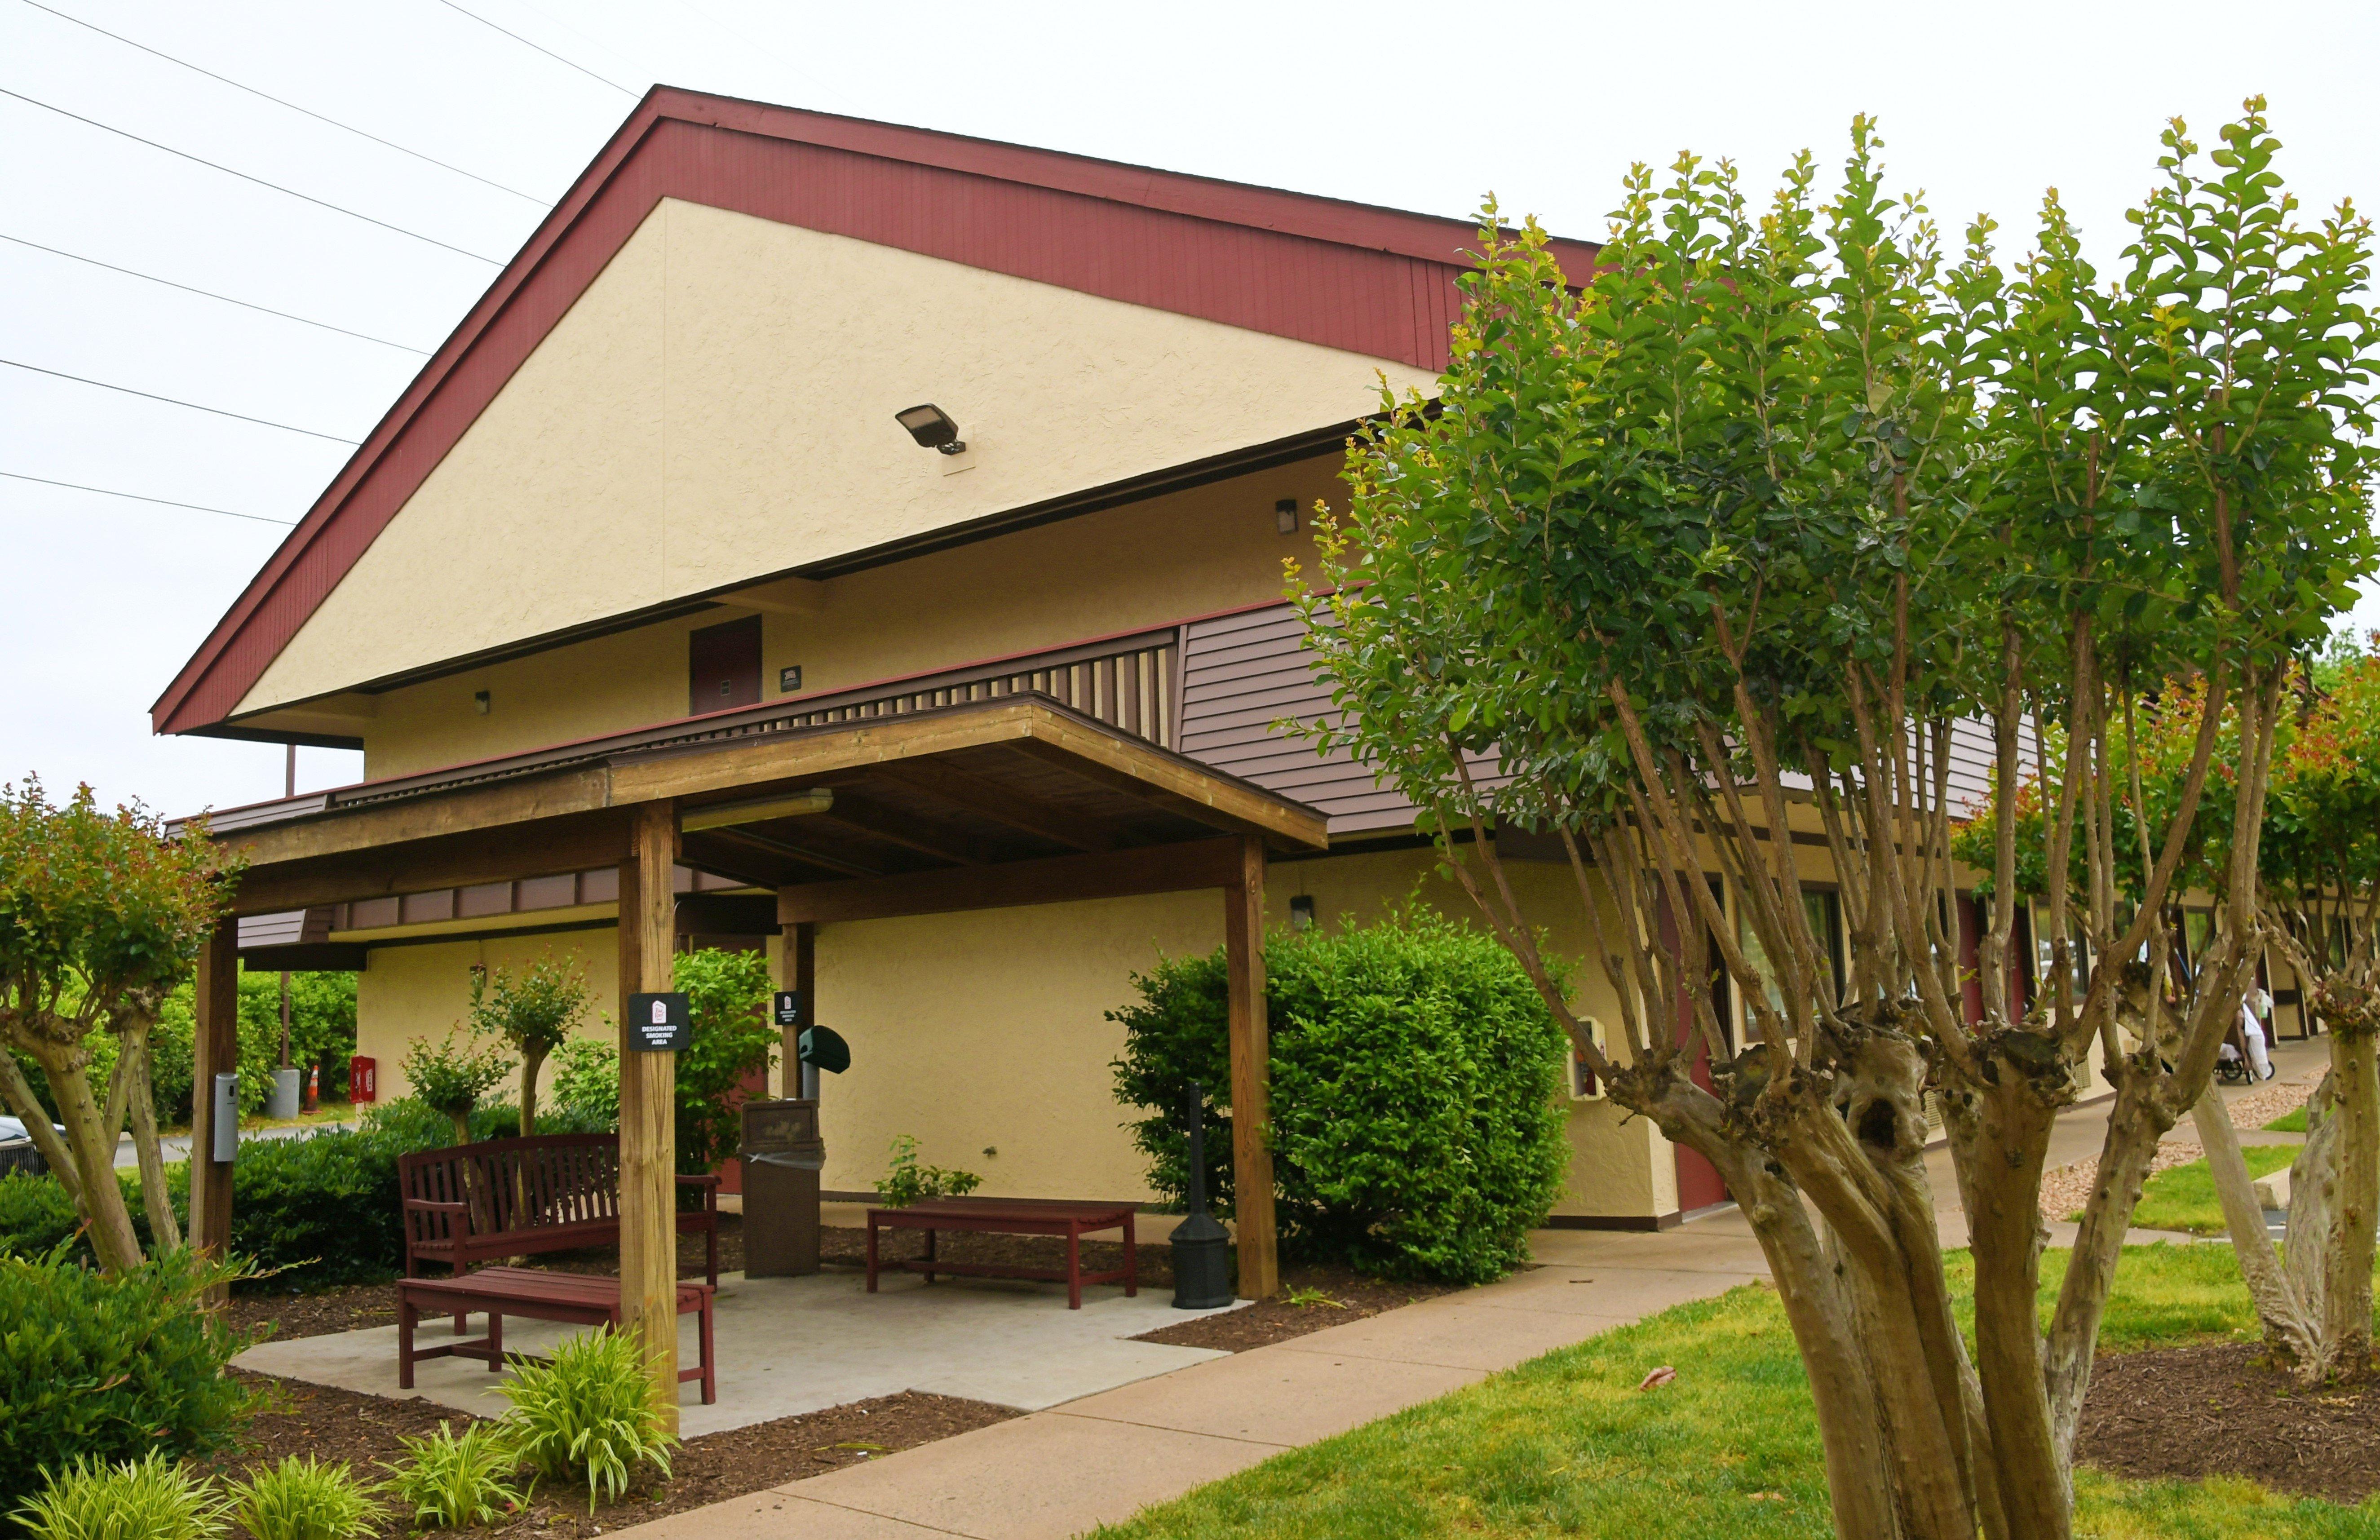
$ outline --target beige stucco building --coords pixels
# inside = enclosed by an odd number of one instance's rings
[[[1269,923],[1360,921],[1415,892],[1465,916],[1394,790],[1281,733],[1279,721],[1327,711],[1282,590],[1284,560],[1313,567],[1312,509],[1338,500],[1341,446],[1382,394],[1433,391],[1473,231],[1460,223],[662,89],[645,100],[157,702],[158,730],[361,747],[361,785],[217,816],[217,831],[404,819],[412,798],[484,794],[566,826],[586,769],[851,724],[849,764],[868,761],[868,724],[1032,693],[1153,753],[1135,773],[1179,806],[1230,796],[1308,816],[1328,839],[1274,843],[1262,891]],[[1083,800],[1039,800],[1026,743],[838,786],[825,812],[685,825],[676,928],[682,939],[764,946],[790,972],[788,922],[815,944],[814,1014],[850,1041],[854,1066],[821,1087],[829,1193],[867,1191],[896,1134],[915,1134],[928,1161],[979,1170],[994,1195],[1148,1199],[1110,1082],[1135,970],[1225,940],[1212,889],[1102,879],[1076,898],[1062,861],[1123,860],[1144,836]],[[285,891],[334,898],[242,922],[250,965],[359,966],[359,1045],[394,1097],[407,1040],[443,1033],[462,1013],[472,967],[569,953],[605,999],[621,990],[617,869],[565,840],[491,864],[419,862]],[[1654,1227],[1717,1196],[1650,1124],[1585,1095],[1569,1101],[1573,1158],[1557,1223]],[[978,908],[966,886],[1023,850],[1052,876]],[[933,406],[956,443],[930,445],[895,418]],[[1578,982],[1588,1014],[1613,1015],[1592,968]],[[1570,882],[1566,870],[1523,865],[1522,881]],[[1557,243],[1582,273],[1592,248]]]

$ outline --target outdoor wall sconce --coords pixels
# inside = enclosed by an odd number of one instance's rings
[[[1293,499],[1282,499],[1276,502],[1275,507],[1277,532],[1284,536],[1295,533],[1299,526],[1299,515],[1297,503]]]
[[[1315,900],[1309,895],[1297,895],[1291,898],[1290,912],[1290,926],[1293,930],[1304,930],[1312,928],[1315,923]]]
[[[829,812],[833,805],[833,794],[831,788],[813,788],[789,795],[756,801],[687,808],[681,819],[681,830],[686,832],[769,821],[798,816]]]
[[[919,446],[932,448],[946,455],[965,454],[967,446],[960,437],[957,424],[937,406],[927,403],[895,413],[896,421],[908,431]]]
[[[491,692],[484,690],[475,692],[473,698],[476,713],[483,715],[489,714],[491,710]]]

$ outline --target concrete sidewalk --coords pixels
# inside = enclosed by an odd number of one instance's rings
[[[975,1540],[1062,1540],[1257,1462],[1474,1383],[1493,1373],[1651,1314],[1767,1276],[1757,1245],[1730,1213],[1668,1232],[1538,1231],[1531,1239],[1541,1267],[1499,1282],[1196,1365],[855,1467],[677,1515],[619,1533],[646,1540],[918,1540],[956,1535]]]
[[[1530,1237],[1538,1267],[1501,1281],[1111,1389],[950,1439],[621,1532],[646,1540],[1062,1540],[1265,1460],[1476,1382],[1494,1372],[1673,1306],[1767,1277],[1766,1264],[1743,1218],[1730,1206],[1666,1233],[1546,1230]],[[2077,1108],[2060,1120],[2049,1155],[2052,1167],[2097,1156],[2108,1106]],[[1946,1245],[1967,1240],[1947,1149],[1928,1156]],[[2327,1046],[2318,1041],[2277,1046],[2277,1081],[2319,1077]],[[2195,1238],[2135,1231],[2133,1243]],[[2052,1226],[2052,1244],[2070,1243],[2073,1226]],[[2196,1142],[2187,1122],[2168,1137]],[[2246,1143],[2289,1137],[2242,1134]]]

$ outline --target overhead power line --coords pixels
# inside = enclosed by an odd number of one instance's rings
[[[22,0],[25,4],[59,18],[256,97],[440,168],[543,207],[552,207],[549,201],[330,117],[156,49],[35,0]]]
[[[1,365],[215,415],[265,426],[351,446],[358,442],[290,425],[70,374],[7,358],[0,358]]]
[[[5,88],[0,88],[1,94],[143,145],[318,206],[491,265],[502,267],[502,261],[277,184],[92,119]]]
[[[0,240],[11,243],[252,310],[390,347],[426,357],[429,351],[219,294],[2,233]]]
[[[539,44],[530,40],[468,9],[451,0],[439,0],[447,7],[537,52],[574,70],[634,99],[638,99],[639,93]]]
[[[294,527],[296,521],[275,519],[255,515],[178,502],[7,471],[0,470],[0,477],[113,497],[206,513],[287,527]]]

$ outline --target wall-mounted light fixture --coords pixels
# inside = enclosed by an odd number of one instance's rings
[[[1299,527],[1299,515],[1297,503],[1293,499],[1280,499],[1275,505],[1277,530],[1281,535],[1294,534]]]
[[[895,413],[896,421],[908,431],[919,446],[933,448],[947,456],[965,453],[967,446],[959,437],[958,424],[937,406],[927,403]]]
[[[1290,923],[1292,930],[1304,930],[1312,928],[1315,923],[1315,901],[1311,895],[1297,895],[1291,898],[1290,914]]]
[[[483,715],[489,714],[491,710],[491,692],[487,690],[481,690],[475,692],[473,698],[476,713]]]
[[[792,817],[830,812],[834,802],[832,788],[811,788],[793,794],[760,800],[686,808],[680,820],[681,830],[685,832],[770,821]]]

